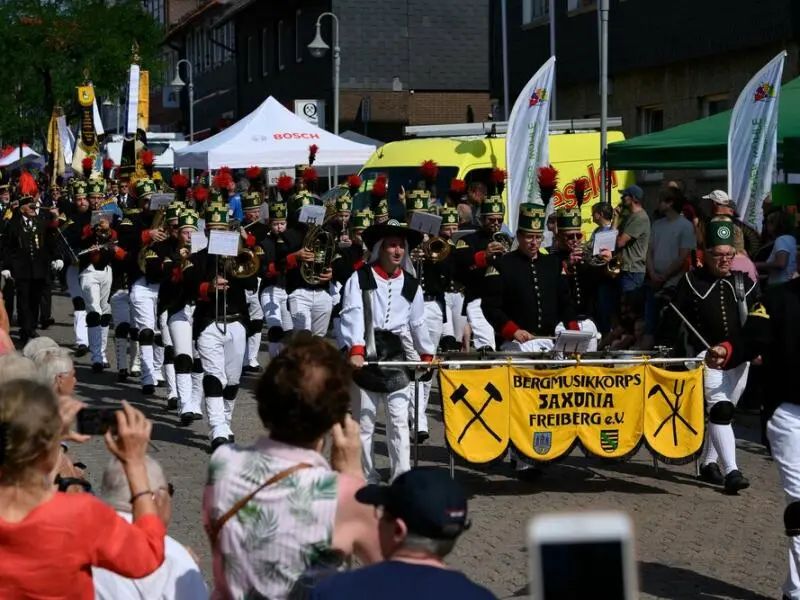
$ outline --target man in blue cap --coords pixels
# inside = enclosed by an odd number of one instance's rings
[[[460,485],[443,469],[432,467],[418,467],[401,475],[389,486],[369,485],[356,492],[356,498],[359,503],[375,506],[380,517],[378,525],[380,545],[385,561],[353,571],[338,574],[316,586],[310,596],[312,600],[346,599],[351,600],[380,598],[386,600],[459,598],[459,600],[488,600],[496,598],[490,591],[470,581],[465,575],[446,566],[443,560],[453,549],[458,538],[470,525],[467,508],[467,497]]]

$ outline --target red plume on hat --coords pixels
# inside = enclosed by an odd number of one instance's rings
[[[538,168],[538,181],[542,203],[547,206],[557,187],[558,179],[558,171],[551,165]]]
[[[181,189],[185,189],[189,187],[189,178],[184,174],[177,171],[173,173],[171,180],[171,187],[176,190]]]
[[[27,171],[23,171],[20,175],[18,186],[19,193],[21,197],[35,197],[38,193],[38,186],[34,177]]]
[[[112,159],[107,157],[102,162],[103,175],[104,179],[109,179],[111,170],[115,167],[114,163]]]
[[[434,183],[438,174],[439,170],[438,166],[435,161],[431,160],[426,160],[421,164],[420,169],[420,173],[423,179],[429,184]]]
[[[201,204],[208,199],[208,189],[202,186],[198,186],[193,189],[192,196],[196,204]]]
[[[361,178],[358,175],[354,174],[348,177],[347,182],[347,186],[352,199],[359,191],[362,184]]]
[[[317,182],[318,178],[317,170],[312,167],[307,167],[303,170],[302,177],[303,181],[307,184]]]
[[[496,168],[492,170],[491,177],[493,191],[491,195],[502,195],[505,188],[505,184],[507,176],[506,170]]]
[[[141,161],[144,168],[148,176],[152,179],[154,167],[155,155],[153,151],[149,150],[144,150],[141,154]]]
[[[573,181],[574,191],[577,207],[581,207],[584,201],[585,193],[587,189],[588,185],[587,179],[583,177],[579,177]]]
[[[458,203],[461,199],[466,191],[467,187],[465,181],[457,178],[453,178],[450,183],[448,194],[454,203]]]
[[[291,176],[287,175],[281,175],[278,179],[276,184],[279,191],[283,193],[287,193],[291,192],[294,186],[294,180]]]
[[[385,198],[387,194],[388,182],[388,178],[384,175],[379,175],[375,180],[371,192],[373,196],[379,199]]]
[[[87,180],[91,175],[94,164],[94,160],[90,155],[81,160],[81,164],[84,176]]]
[[[231,170],[227,167],[223,167],[218,170],[218,173],[214,176],[212,184],[219,192],[223,199],[227,202],[230,191],[230,187],[234,182]]]
[[[260,181],[263,172],[261,168],[256,166],[252,166],[247,169],[245,173],[248,180],[252,182],[256,182]]]
[[[309,165],[313,165],[319,148],[316,144],[312,144],[309,148]]]

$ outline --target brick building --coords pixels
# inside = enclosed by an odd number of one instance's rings
[[[481,120],[491,111],[489,88],[489,0],[382,0],[379,11],[371,0],[289,0],[279,3],[240,0],[232,5],[226,17],[236,24],[238,116],[245,115],[271,94],[292,110],[296,99],[325,100],[325,128],[333,130],[333,64],[331,52],[319,59],[310,56],[306,45],[314,38],[316,18],[323,12],[332,11],[339,17],[341,57],[340,131],[351,129],[378,139],[388,140],[401,137],[403,126]],[[322,37],[333,47],[332,20],[326,17],[322,23]]]
[[[763,0],[759,2],[731,2],[727,0],[661,0],[610,0],[609,27],[609,115],[622,118],[626,138],[654,132],[732,108],[741,90],[753,75],[782,49],[788,50],[784,82],[800,76],[800,3],[789,0]],[[599,77],[598,16],[595,0],[556,0],[556,46],[557,64],[556,87],[557,118],[598,117],[600,112]],[[509,82],[512,101],[539,65],[550,55],[548,0],[508,0]],[[681,177],[693,191],[705,191],[720,183],[721,172],[693,172],[676,173],[640,173],[639,181],[656,184],[665,178]],[[496,97],[502,97],[502,72],[500,36],[500,11],[497,5],[493,12],[492,88]]]

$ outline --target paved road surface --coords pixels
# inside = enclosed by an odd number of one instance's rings
[[[782,528],[783,502],[773,465],[762,449],[754,430],[742,428],[737,430],[740,466],[753,485],[738,497],[728,497],[693,478],[694,465],[662,467],[656,472],[647,453],[642,451],[629,463],[609,464],[575,454],[551,468],[537,484],[522,483],[508,477],[507,464],[475,468],[457,463],[457,477],[468,489],[473,527],[460,541],[450,563],[504,598],[526,596],[526,563],[525,536],[526,521],[537,511],[595,508],[627,509],[636,523],[642,597],[675,599],[724,598],[755,600],[778,598],[786,566]],[[78,363],[79,395],[91,402],[115,402],[125,398],[146,412],[154,422],[152,455],[162,463],[176,490],[171,535],[192,547],[201,559],[204,572],[210,577],[209,549],[201,525],[201,494],[206,472],[208,440],[205,423],[197,423],[191,428],[179,428],[176,414],[164,411],[163,389],[159,398],[143,399],[136,384],[119,385],[113,372],[92,374],[86,356]],[[238,442],[249,443],[262,432],[251,390],[256,379],[244,379],[233,421]],[[421,463],[447,465],[439,408],[431,407],[431,438],[420,450]],[[54,315],[58,323],[46,333],[62,344],[71,344],[72,308],[66,297],[54,297]],[[96,484],[108,457],[100,439],[72,450],[75,457],[88,464],[92,481]],[[377,445],[379,467],[389,467],[382,438]]]

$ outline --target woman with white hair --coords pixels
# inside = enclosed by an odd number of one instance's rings
[[[55,392],[60,396],[73,396],[77,382],[72,353],[69,349],[63,347],[43,348],[33,356],[34,362],[38,368],[40,376],[44,383],[52,385]]]

